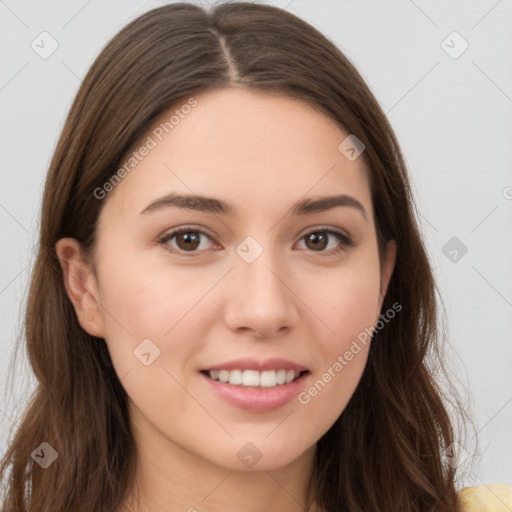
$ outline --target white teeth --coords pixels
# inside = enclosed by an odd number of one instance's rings
[[[219,373],[218,377],[219,381],[225,383],[229,381],[229,376],[230,372],[226,370],[220,370]]]
[[[245,386],[259,386],[260,375],[258,371],[254,370],[244,370],[242,376],[242,384]]]
[[[275,370],[268,370],[260,372],[256,370],[237,370],[215,370],[209,371],[209,375],[213,380],[217,380],[223,383],[228,383],[232,385],[255,387],[263,387],[270,388],[290,383],[299,377],[300,373],[293,370],[287,370],[283,369]]]
[[[260,376],[260,385],[264,387],[275,387],[276,385],[276,372],[274,371],[263,371]]]
[[[234,370],[230,372],[229,373],[229,383],[233,385],[238,385],[242,384],[242,372],[239,370]]]

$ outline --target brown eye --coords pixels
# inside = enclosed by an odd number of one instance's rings
[[[178,234],[176,237],[177,244],[180,249],[187,250],[194,250],[198,247],[200,243],[199,236],[194,232],[187,232]]]
[[[190,227],[183,227],[164,235],[159,239],[159,243],[168,251],[174,253],[189,253],[189,255],[200,255],[202,251],[209,248],[208,243],[204,244],[203,240],[213,242],[211,237],[201,230]],[[320,228],[306,234],[301,238],[301,242],[305,241],[306,248],[310,251],[327,255],[335,254],[355,245],[352,240],[346,233],[330,228]],[[338,243],[335,242],[337,238]]]
[[[300,239],[305,241],[306,248],[314,252],[329,254],[334,254],[353,246],[354,246],[353,240],[349,236],[342,232],[331,228],[319,228],[314,231],[311,231]],[[330,242],[333,238],[338,240],[338,245],[334,244],[329,247]]]
[[[325,233],[319,232],[315,232],[305,236],[306,246],[313,250],[323,250],[327,247],[328,241],[328,237]],[[320,235],[317,234],[320,233]]]
[[[207,249],[208,243],[205,248],[204,246],[203,238],[210,241],[212,239],[205,233],[199,230],[190,228],[180,228],[182,229],[175,230],[163,236],[159,241],[163,245],[165,249],[171,252],[178,252],[199,253],[201,249]],[[200,247],[202,243],[203,247]]]

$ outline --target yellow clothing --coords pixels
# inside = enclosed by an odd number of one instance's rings
[[[474,487],[465,487],[458,492],[462,502],[462,510],[465,512],[512,512],[512,486],[504,484],[485,484]]]

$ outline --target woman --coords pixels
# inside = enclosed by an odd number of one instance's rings
[[[294,510],[325,511],[453,511],[465,509],[456,488],[455,438],[447,409],[427,357],[439,362],[434,279],[415,218],[406,168],[391,126],[358,72],[337,48],[310,25],[283,10],[265,5],[235,3],[218,5],[209,12],[190,4],[171,4],[147,12],[118,33],[97,58],[80,87],[51,162],[44,193],[39,252],[32,279],[26,315],[26,335],[29,358],[39,385],[3,461],[2,474],[12,467],[4,507],[5,512],[22,511],[27,500],[32,511]]]

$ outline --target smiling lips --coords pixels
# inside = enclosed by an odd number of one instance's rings
[[[281,359],[270,359],[263,361],[244,359],[220,364],[201,371],[210,385],[221,397],[237,407],[255,412],[269,411],[282,406],[298,395],[303,384],[304,376],[310,372],[303,366]]]

